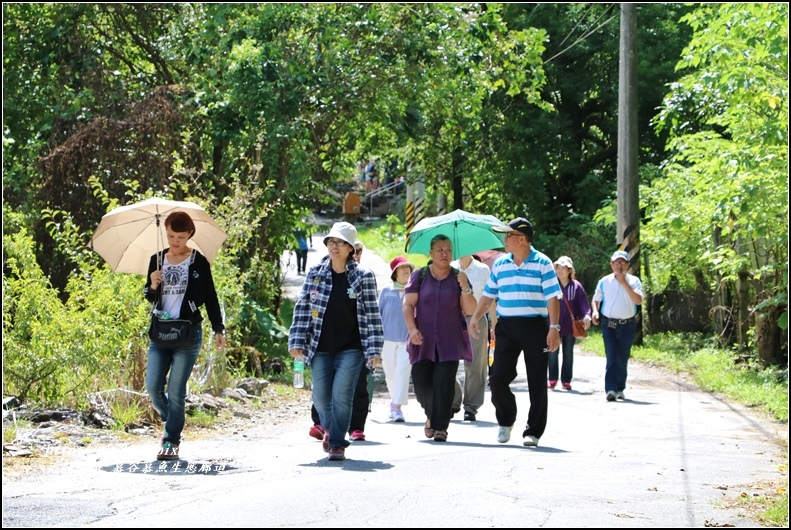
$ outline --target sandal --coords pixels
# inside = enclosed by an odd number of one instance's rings
[[[446,442],[447,440],[447,431],[443,430],[436,430],[433,439],[437,442]]]
[[[430,424],[430,420],[425,421],[424,431],[424,435],[428,438],[434,438],[435,434],[435,430],[431,429],[429,425]]]

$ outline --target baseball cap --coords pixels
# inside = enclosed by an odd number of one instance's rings
[[[613,253],[613,254],[610,261],[612,262],[617,260],[618,259],[622,259],[627,262],[631,261],[627,252],[623,250],[618,250]]]
[[[522,232],[528,239],[532,239],[533,235],[533,228],[531,223],[526,219],[522,217],[512,219],[506,226],[498,227],[493,227],[492,230],[496,232],[505,233],[515,231]]]

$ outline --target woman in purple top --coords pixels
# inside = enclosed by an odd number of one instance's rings
[[[449,267],[452,259],[452,244],[447,236],[439,235],[431,239],[429,265],[413,272],[405,289],[403,312],[409,335],[407,349],[412,367],[412,377],[416,398],[426,413],[427,419],[424,430],[425,436],[439,442],[447,441],[447,430],[452,414],[451,410],[455,392],[456,375],[460,359],[472,362],[472,350],[465,316],[475,312],[476,304],[467,276],[462,272],[456,272]]]
[[[589,329],[591,322],[591,311],[587,295],[582,285],[576,280],[572,259],[567,256],[561,256],[554,264],[555,271],[561,286],[564,300],[560,302],[560,316],[559,323],[561,327],[560,332],[563,355],[562,367],[560,375],[563,390],[571,390],[571,381],[573,373],[573,351],[575,340],[572,330],[572,316],[569,312],[569,305],[575,319],[582,319],[585,329]],[[558,365],[559,349],[549,353],[548,366],[548,388],[554,389],[558,381]]]

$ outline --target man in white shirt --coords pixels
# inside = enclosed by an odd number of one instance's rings
[[[639,322],[637,318],[637,306],[642,304],[643,294],[640,278],[626,273],[629,268],[629,257],[627,251],[619,250],[612,255],[610,263],[613,273],[599,280],[593,298],[592,323],[597,326],[601,317],[602,333],[606,356],[605,383],[606,398],[609,402],[625,399],[624,392],[627,376],[627,365]]]
[[[488,332],[476,338],[470,337],[473,355],[473,362],[464,362],[465,374],[463,392],[461,385],[457,379],[454,401],[452,408],[454,412],[460,410],[463,403],[465,421],[476,421],[477,412],[484,402],[488,373],[488,360],[489,336]],[[476,259],[471,254],[452,262],[450,266],[465,273],[477,303],[482,294],[490,273],[489,267]],[[489,325],[485,314],[479,319],[478,324],[481,329],[489,329]],[[472,315],[465,315],[469,326]]]

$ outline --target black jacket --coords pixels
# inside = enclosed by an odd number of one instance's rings
[[[205,305],[214,333],[224,333],[224,326],[220,307],[208,260],[199,252],[193,249],[189,260],[187,288],[180,311],[180,318],[190,320],[195,324],[202,322],[203,318],[199,310],[200,305]],[[157,269],[157,255],[153,254],[150,260],[144,292],[144,297],[152,303],[158,301],[160,286],[155,290],[151,288],[151,273]],[[160,252],[159,261],[161,263],[169,249]]]

